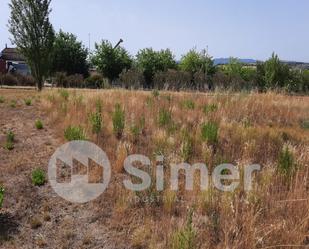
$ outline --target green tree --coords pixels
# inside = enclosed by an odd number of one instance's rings
[[[11,13],[9,21],[9,30],[13,37],[12,41],[17,47],[20,52],[26,59],[30,67],[32,75],[33,75],[37,82],[38,90],[42,90],[44,77],[48,75],[51,62],[51,58],[54,39],[54,31],[49,19],[49,15],[51,11],[50,6],[51,0],[11,0],[9,6],[11,10]]]
[[[88,75],[88,65],[87,60],[88,52],[81,42],[77,41],[77,37],[74,34],[66,33],[61,30],[56,35],[54,45],[52,65],[52,73],[61,72],[65,72],[69,75],[77,74],[81,74],[87,77]]]
[[[146,87],[153,87],[153,79],[156,72],[160,72],[161,71],[165,72],[169,69],[175,69],[177,66],[175,59],[175,57],[169,49],[159,51],[155,51],[151,48],[147,48],[139,51],[136,57],[136,59],[137,67],[143,72],[146,83]]]
[[[118,46],[117,48],[113,48],[112,44],[108,40],[104,40],[99,44],[95,43],[95,50],[94,54],[91,59],[91,61],[104,76],[111,82],[118,78],[121,72],[124,70],[131,68],[132,63],[132,59],[127,51],[122,47]]]

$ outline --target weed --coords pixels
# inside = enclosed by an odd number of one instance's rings
[[[15,108],[16,108],[17,102],[16,100],[11,100],[10,105],[10,107]]]
[[[203,107],[203,111],[205,114],[209,114],[209,113],[217,111],[218,107],[216,104],[208,104],[210,105],[206,105]]]
[[[190,99],[191,100],[186,100],[182,103],[182,107],[183,107],[190,110],[194,110],[195,108],[195,103]]]
[[[280,173],[286,176],[291,176],[292,173],[295,169],[294,157],[292,153],[289,151],[288,147],[285,147],[281,152],[279,156],[278,165],[278,169]]]
[[[24,102],[26,106],[31,106],[32,104],[32,100],[29,98],[25,99],[24,98]]]
[[[152,92],[152,96],[155,98],[158,98],[160,96],[160,92],[158,90],[154,89]]]
[[[203,123],[201,130],[201,135],[203,140],[208,142],[209,143],[213,144],[217,143],[218,139],[218,132],[219,128],[217,124],[213,122]]]
[[[166,126],[170,124],[172,119],[172,116],[170,111],[163,108],[162,107],[159,111],[158,119],[158,123],[160,127],[162,127]]]
[[[43,129],[44,127],[44,126],[41,120],[39,120],[39,119],[35,121],[35,127],[39,130]]]
[[[59,89],[59,93],[62,98],[66,101],[68,100],[69,96],[69,92],[67,90],[63,89]]]
[[[182,140],[181,151],[181,155],[184,161],[186,162],[191,158],[193,151],[193,140],[192,138],[187,130],[185,130],[184,132],[183,130]]]
[[[78,126],[69,126],[69,127],[65,129],[64,133],[64,137],[69,141],[80,140],[86,140],[86,136],[83,128]]]
[[[39,218],[35,217],[30,220],[30,225],[32,229],[37,229],[42,226],[42,223]]]
[[[42,169],[35,169],[32,173],[32,184],[35,186],[40,186],[44,185],[46,180],[45,173]]]
[[[102,126],[102,119],[101,112],[100,112],[96,111],[98,112],[92,113],[90,114],[89,117],[90,122],[92,126],[92,132],[95,134],[99,134],[101,132]]]
[[[11,131],[9,131],[6,136],[6,142],[4,148],[10,151],[14,149],[14,144],[15,134]]]
[[[119,103],[118,102],[115,106],[115,109],[112,115],[113,127],[113,131],[117,138],[121,138],[122,137],[125,125],[125,113],[123,109],[121,107]]]
[[[303,120],[301,123],[301,127],[304,129],[309,129],[309,119],[307,120]]]
[[[100,99],[97,99],[95,103],[96,107],[96,112],[101,113],[102,113],[102,103]]]
[[[12,142],[6,142],[5,146],[3,147],[6,149],[10,151],[14,149],[14,143]]]
[[[0,103],[4,103],[5,102],[5,98],[2,96],[0,96]]]
[[[3,203],[5,190],[4,190],[3,186],[0,185],[0,208],[1,208]]]
[[[196,247],[196,240],[197,234],[194,228],[193,227],[193,220],[192,222],[193,216],[193,212],[194,211],[190,210],[187,219],[187,223],[184,228],[181,229],[175,232],[175,233],[172,237],[172,243],[171,248],[174,249],[195,249]]]

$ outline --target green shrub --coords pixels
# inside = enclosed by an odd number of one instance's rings
[[[86,136],[83,128],[78,126],[69,126],[64,132],[64,136],[68,141],[81,140],[86,140]]]
[[[63,89],[59,89],[59,93],[62,98],[67,101],[69,97],[69,92],[67,90]]]
[[[4,194],[5,190],[4,190],[3,186],[0,185],[0,208],[1,210],[4,198]]]
[[[288,146],[281,151],[281,152],[279,156],[278,165],[278,169],[280,173],[286,176],[290,176],[295,169],[294,157],[292,153],[289,151]]]
[[[0,103],[4,103],[5,102],[5,98],[2,96],[0,96]]]
[[[193,249],[197,248],[196,245],[196,241],[197,233],[194,228],[192,218],[193,220],[193,211],[189,211],[188,217],[187,219],[187,223],[184,228],[180,229],[173,234],[172,239],[171,248],[174,249]]]
[[[114,134],[119,138],[122,137],[125,125],[125,113],[123,109],[121,108],[120,104],[117,103],[115,106],[115,109],[112,115],[113,127]]]
[[[42,169],[35,169],[34,171],[33,169],[32,176],[32,184],[35,186],[40,186],[44,185],[46,180],[45,173]]]
[[[4,148],[10,151],[14,149],[14,143],[12,142],[6,142]]]
[[[216,104],[208,104],[210,105],[205,105],[203,108],[203,112],[206,114],[217,111],[218,107]]]
[[[25,105],[30,106],[32,105],[32,100],[29,98],[25,99],[24,98]]]
[[[41,120],[36,120],[35,123],[35,127],[39,130],[43,129],[44,127],[44,126]]]
[[[301,127],[304,129],[309,129],[309,119],[307,120],[303,120],[301,123]]]
[[[158,122],[159,126],[163,127],[168,125],[170,124],[172,120],[172,116],[170,111],[163,108],[162,107],[159,111]]]
[[[10,107],[15,108],[16,108],[17,102],[16,100],[11,100],[10,105]]]
[[[205,141],[209,142],[209,143],[213,144],[217,143],[218,139],[218,132],[219,128],[217,124],[213,122],[203,123],[201,130],[202,139]]]
[[[6,141],[9,142],[14,142],[15,136],[14,132],[13,131],[9,131],[6,136]]]
[[[155,98],[158,98],[160,94],[160,92],[156,89],[155,88],[152,92],[152,96]]]
[[[92,126],[92,132],[95,134],[99,134],[102,128],[102,117],[100,112],[94,112],[96,113],[91,113],[89,117],[90,122]]]
[[[191,158],[193,151],[193,140],[188,131],[186,129],[183,133],[182,138],[181,155],[184,161],[186,162]]]
[[[195,108],[195,103],[191,100],[185,100],[182,104],[183,107],[190,110],[194,110]]]

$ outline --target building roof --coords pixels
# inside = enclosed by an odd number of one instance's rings
[[[25,61],[24,57],[18,52],[16,48],[6,48],[2,50],[0,54],[0,59],[2,59],[8,61]]]

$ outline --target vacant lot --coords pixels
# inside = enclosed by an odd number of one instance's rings
[[[272,93],[262,94],[213,94],[158,92],[146,92],[115,90],[100,91],[82,90],[46,90],[41,93],[32,91],[0,90],[0,183],[5,189],[4,201],[0,214],[0,248],[170,248],[174,249],[209,248],[301,248],[309,245],[309,97],[286,96]],[[180,191],[174,192],[166,185],[164,191],[156,191],[153,187],[143,192],[131,192],[123,188],[122,180],[129,178],[123,167],[124,158],[133,154],[142,154],[149,157],[154,165],[156,156],[163,156],[166,173],[173,163],[187,162],[191,164],[199,162],[207,165],[210,171],[216,166],[223,163],[231,163],[237,166],[242,174],[245,166],[251,164],[261,164],[262,170],[255,175],[253,191],[245,192],[242,185],[233,193],[224,193],[212,188],[207,191],[200,191],[198,177],[193,191],[184,191],[182,178]],[[57,147],[71,139],[87,139],[97,144],[107,153],[112,166],[112,180],[107,191],[94,201],[81,205],[70,203],[62,199],[53,191],[48,182],[37,187],[31,179],[33,171],[39,168],[46,172],[49,159]],[[9,134],[14,134],[12,141],[8,141]],[[44,127],[38,125],[39,120]]]

